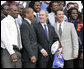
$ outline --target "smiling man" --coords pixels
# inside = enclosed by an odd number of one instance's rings
[[[21,59],[21,55],[20,51],[22,48],[21,39],[20,35],[20,31],[17,24],[16,25],[15,18],[17,18],[19,12],[17,6],[10,6],[8,9],[8,16],[1,21],[1,49],[2,47],[1,54],[1,60],[2,68],[21,68],[22,66]]]
[[[64,59],[64,68],[73,68],[73,59],[76,59],[78,56],[79,45],[78,44],[78,38],[74,25],[72,23],[66,22],[63,20],[64,16],[64,13],[62,9],[58,8],[55,14],[56,16],[57,22],[54,26],[55,30],[57,33],[59,37],[62,47],[63,50],[62,51]]]
[[[58,36],[55,31],[53,27],[51,25],[47,24],[48,14],[46,11],[42,10],[39,12],[39,20],[40,22],[35,25],[34,24],[35,33],[36,31],[37,41],[39,45],[38,48],[39,48],[39,52],[38,63],[38,68],[51,68],[52,66],[53,61],[52,63],[53,60],[51,52],[51,47],[54,42],[58,40],[59,40]]]

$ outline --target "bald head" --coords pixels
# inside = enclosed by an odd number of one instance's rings
[[[26,18],[30,20],[32,20],[34,15],[33,13],[34,13],[33,9],[31,8],[25,8],[22,13],[23,13],[24,18]]]

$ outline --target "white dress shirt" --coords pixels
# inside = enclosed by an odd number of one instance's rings
[[[17,35],[17,30],[15,22],[15,19],[11,16],[9,15],[1,21],[1,48],[6,49],[7,49],[10,55],[16,52],[13,50],[13,45],[15,45],[20,49],[22,49],[22,44],[20,42],[20,46],[18,46],[18,40],[17,39],[18,35],[17,37],[18,33]],[[20,34],[19,25],[18,27],[19,32]],[[21,40],[19,41],[21,42]],[[17,23],[17,25],[18,25],[18,24]]]
[[[21,26],[22,22],[23,19],[22,19],[21,15],[17,15],[19,16],[15,19],[17,24],[19,25],[19,28]]]
[[[55,23],[55,13],[51,12],[51,14],[50,12],[48,16],[49,16],[50,25],[51,23],[52,27]]]

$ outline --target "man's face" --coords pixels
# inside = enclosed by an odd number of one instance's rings
[[[17,18],[19,13],[19,11],[17,7],[15,7],[10,10],[10,15],[15,18]]]
[[[57,21],[62,22],[64,18],[64,12],[62,11],[57,11],[56,17]]]
[[[73,19],[77,19],[78,18],[78,14],[77,10],[72,10],[71,17]]]
[[[22,5],[18,7],[19,9],[19,13],[21,14],[24,8],[24,6]]]
[[[57,7],[58,9],[59,4],[57,3],[53,3],[52,6],[51,10],[52,9],[54,11],[56,11]]]
[[[41,23],[46,23],[48,17],[46,13],[44,11],[40,11],[39,15],[39,19]]]
[[[34,16],[34,12],[33,9],[29,9],[31,10],[27,13],[26,11],[26,17],[30,20],[32,20]]]
[[[39,12],[41,7],[39,6],[41,6],[40,3],[41,2],[35,2],[34,7],[35,12]]]
[[[61,7],[64,7],[64,1],[60,1],[59,4]]]

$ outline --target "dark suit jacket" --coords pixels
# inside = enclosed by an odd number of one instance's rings
[[[48,41],[44,30],[41,24],[42,23],[36,23],[38,24],[34,24],[34,28],[36,33],[37,39],[37,41],[39,45],[38,48],[39,46],[39,51],[43,48],[44,49],[49,53],[47,54],[51,54],[51,46],[55,41],[59,40],[58,36],[55,31],[53,27],[51,25],[47,24],[48,25],[49,39]]]
[[[25,20],[24,19],[20,29],[21,31],[22,44],[23,48],[21,52],[22,53],[22,57],[23,61],[28,61],[31,56],[36,56],[37,58],[38,54],[37,56],[38,51],[38,47],[37,42],[36,34],[32,26],[32,25],[29,24],[28,21]]]

